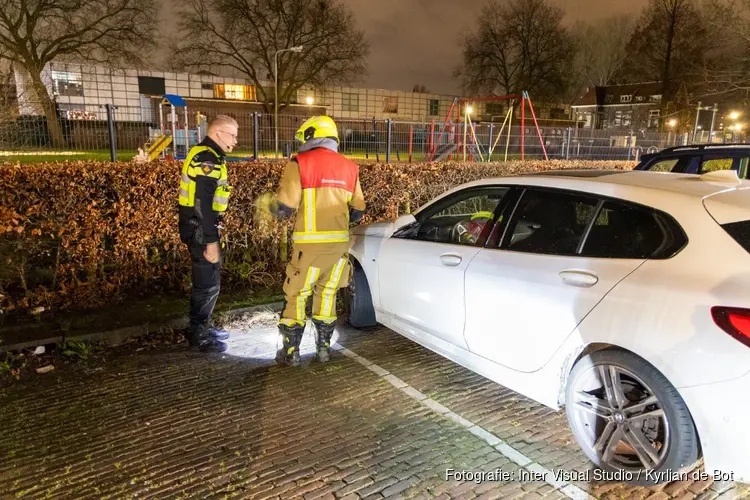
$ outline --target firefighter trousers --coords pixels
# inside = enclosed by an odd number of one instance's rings
[[[348,256],[348,246],[333,246],[318,244],[304,244],[294,246],[291,260],[287,266],[283,289],[285,296],[285,304],[280,323],[289,327],[305,325],[307,318],[307,302],[311,294],[313,298],[312,311],[313,319],[332,324],[336,319],[336,302],[338,289],[348,286],[350,267]]]

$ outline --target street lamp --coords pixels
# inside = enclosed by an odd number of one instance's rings
[[[275,94],[274,103],[275,107],[274,118],[275,140],[275,158],[278,159],[278,130],[279,126],[278,121],[278,54],[289,51],[298,53],[303,50],[303,46],[296,46],[293,47],[276,51],[274,55],[274,83]]]
[[[314,101],[313,98],[314,97],[308,96],[306,99],[307,106],[308,105],[312,105]]]

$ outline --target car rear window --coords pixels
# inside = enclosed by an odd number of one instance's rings
[[[746,220],[730,223],[722,224],[721,227],[740,245],[747,251],[750,252],[750,220]]]

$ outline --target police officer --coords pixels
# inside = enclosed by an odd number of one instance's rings
[[[219,230],[222,215],[226,210],[231,189],[229,185],[225,157],[237,145],[238,124],[231,116],[218,115],[209,123],[206,138],[190,150],[183,164],[179,190],[179,229],[181,241],[188,246],[192,261],[192,290],[190,302],[188,340],[191,346],[205,352],[223,352],[228,347],[222,341],[229,337],[228,332],[211,326],[211,317],[220,292],[221,247]]]
[[[285,304],[278,327],[283,339],[283,345],[276,355],[276,363],[297,366],[300,362],[299,348],[307,319],[306,306],[308,298],[313,295],[312,320],[316,333],[317,357],[322,363],[329,360],[330,341],[335,327],[337,291],[349,283],[349,224],[360,220],[364,213],[365,203],[359,180],[358,165],[338,153],[339,140],[336,124],[329,116],[313,116],[302,124],[295,136],[302,144],[297,155],[285,165],[276,198],[270,204],[272,215],[279,218],[288,217],[297,209],[293,238],[292,257],[287,267],[284,284]]]

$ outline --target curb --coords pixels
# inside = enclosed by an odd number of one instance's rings
[[[67,335],[58,335],[48,338],[10,344],[0,344],[0,353],[10,351],[34,347],[49,344],[77,340],[97,341],[104,340],[110,345],[117,345],[130,338],[142,336],[159,331],[165,328],[182,329],[187,328],[189,321],[189,317],[185,315],[180,317],[156,322],[148,322],[138,325],[96,332]],[[259,311],[280,311],[283,306],[283,300],[270,303],[232,309],[228,309],[214,312],[216,317],[229,314],[244,314]]]

